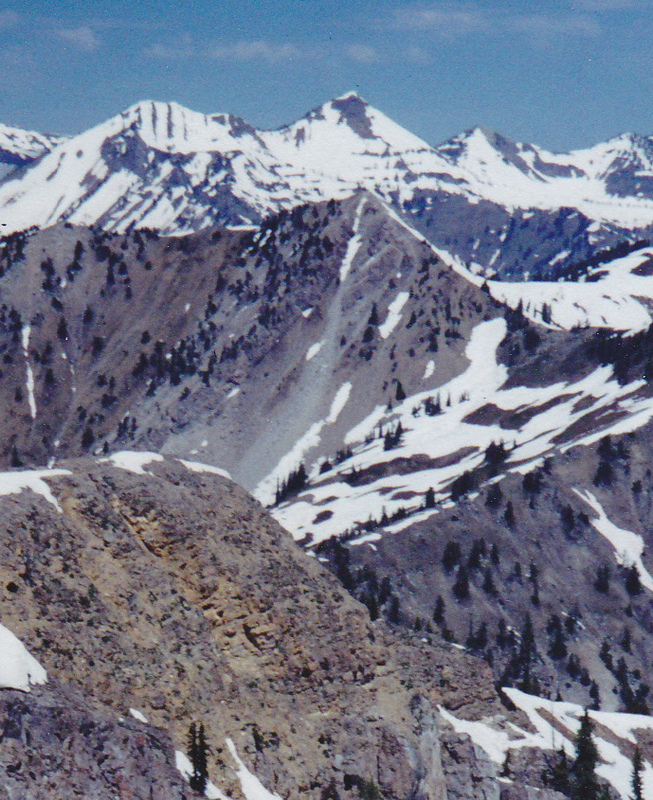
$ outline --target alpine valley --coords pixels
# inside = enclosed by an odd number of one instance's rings
[[[643,797],[653,794],[653,328],[653,138],[629,134],[585,150],[557,155],[479,128],[432,148],[350,93],[275,131],[257,130],[232,114],[205,116],[173,104],[145,102],[76,137],[52,136],[0,126],[0,601],[0,798],[217,798],[224,800],[404,800],[562,800],[576,791],[575,744],[585,707],[590,709],[601,797],[630,798],[634,750],[642,755]]]

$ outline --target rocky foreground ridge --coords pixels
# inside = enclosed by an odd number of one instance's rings
[[[249,769],[268,791],[283,798],[372,796],[430,798],[477,797],[476,782],[488,786],[486,797],[497,797],[496,768],[478,748],[444,737],[437,708],[444,706],[462,720],[506,714],[494,692],[486,664],[451,648],[392,631],[380,622],[372,623],[365,607],[353,600],[318,563],[301,552],[282,529],[247,494],[219,474],[177,461],[116,456],[110,461],[73,460],[48,473],[18,472],[6,474],[0,484],[3,533],[0,545],[1,619],[48,672],[49,682],[28,694],[0,689],[0,790],[6,797],[63,797],[64,790],[88,797],[189,797],[193,794],[171,774],[172,750],[184,750],[190,722],[203,722],[211,748],[210,781],[230,798],[250,797],[243,776]],[[131,709],[157,727],[125,719]],[[464,770],[457,762],[459,745],[465,751]]]

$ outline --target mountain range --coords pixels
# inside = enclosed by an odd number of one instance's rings
[[[628,772],[636,740],[645,756],[645,779],[653,786],[649,704],[653,657],[652,578],[653,258],[650,140],[628,135],[584,151],[555,155],[478,128],[433,149],[350,93],[278,131],[258,131],[232,115],[199,115],[173,104],[142,103],[92,130],[68,139],[1,128],[0,222],[0,456],[4,535],[2,625],[13,631],[59,685],[32,688],[33,713],[74,693],[73,727],[97,704],[111,737],[122,735],[118,716],[132,708],[163,730],[151,740],[161,788],[194,720],[203,720],[214,747],[210,773],[215,797],[443,797],[560,800],[565,790],[554,769],[555,749],[571,756],[581,708],[592,706],[602,762],[597,770],[615,797],[629,797]],[[124,744],[128,761],[139,733],[132,722]],[[11,779],[26,792],[30,778],[17,770]]]
[[[173,236],[216,225],[252,225],[271,213],[305,202],[344,198],[359,188],[375,194],[410,219],[416,228],[476,270],[505,277],[543,274],[553,263],[563,267],[588,256],[597,247],[648,236],[653,224],[653,176],[651,138],[627,134],[594,147],[565,154],[552,154],[534,145],[516,143],[479,127],[433,148],[351,93],[321,106],[294,123],[274,131],[258,130],[231,114],[200,115],[173,103],[143,102],[77,137],[53,137],[7,128],[0,129],[0,163],[13,167],[0,186],[0,213],[6,233],[63,221],[120,232],[135,228],[150,228]]]

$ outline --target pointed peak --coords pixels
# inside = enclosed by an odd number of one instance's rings
[[[340,96],[335,98],[331,102],[332,104],[341,102],[346,101],[352,101],[367,105],[367,102],[355,91],[350,91]]]
[[[352,92],[342,97],[334,100],[329,104],[331,108],[340,113],[340,121],[345,123],[360,137],[366,139],[374,139],[375,137],[368,111],[371,107],[356,93]]]

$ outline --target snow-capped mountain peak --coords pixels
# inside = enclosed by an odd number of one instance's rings
[[[599,242],[603,247],[624,239],[646,239],[653,228],[653,144],[650,138],[627,133],[586,150],[557,155],[535,145],[516,142],[487,128],[475,127],[434,149],[351,91],[322,105],[295,122],[275,130],[258,130],[233,114],[201,114],[172,102],[142,101],[79,136],[59,140],[27,133],[4,133],[13,148],[4,163],[24,165],[19,173],[6,169],[0,189],[0,210],[4,232],[52,225],[61,220],[118,231],[144,226],[174,236],[210,226],[251,224],[276,211],[309,202],[343,198],[364,189],[385,200],[434,243],[450,251],[476,271],[505,276],[542,272],[563,252],[567,264],[587,257]],[[41,156],[26,163],[26,153]]]

